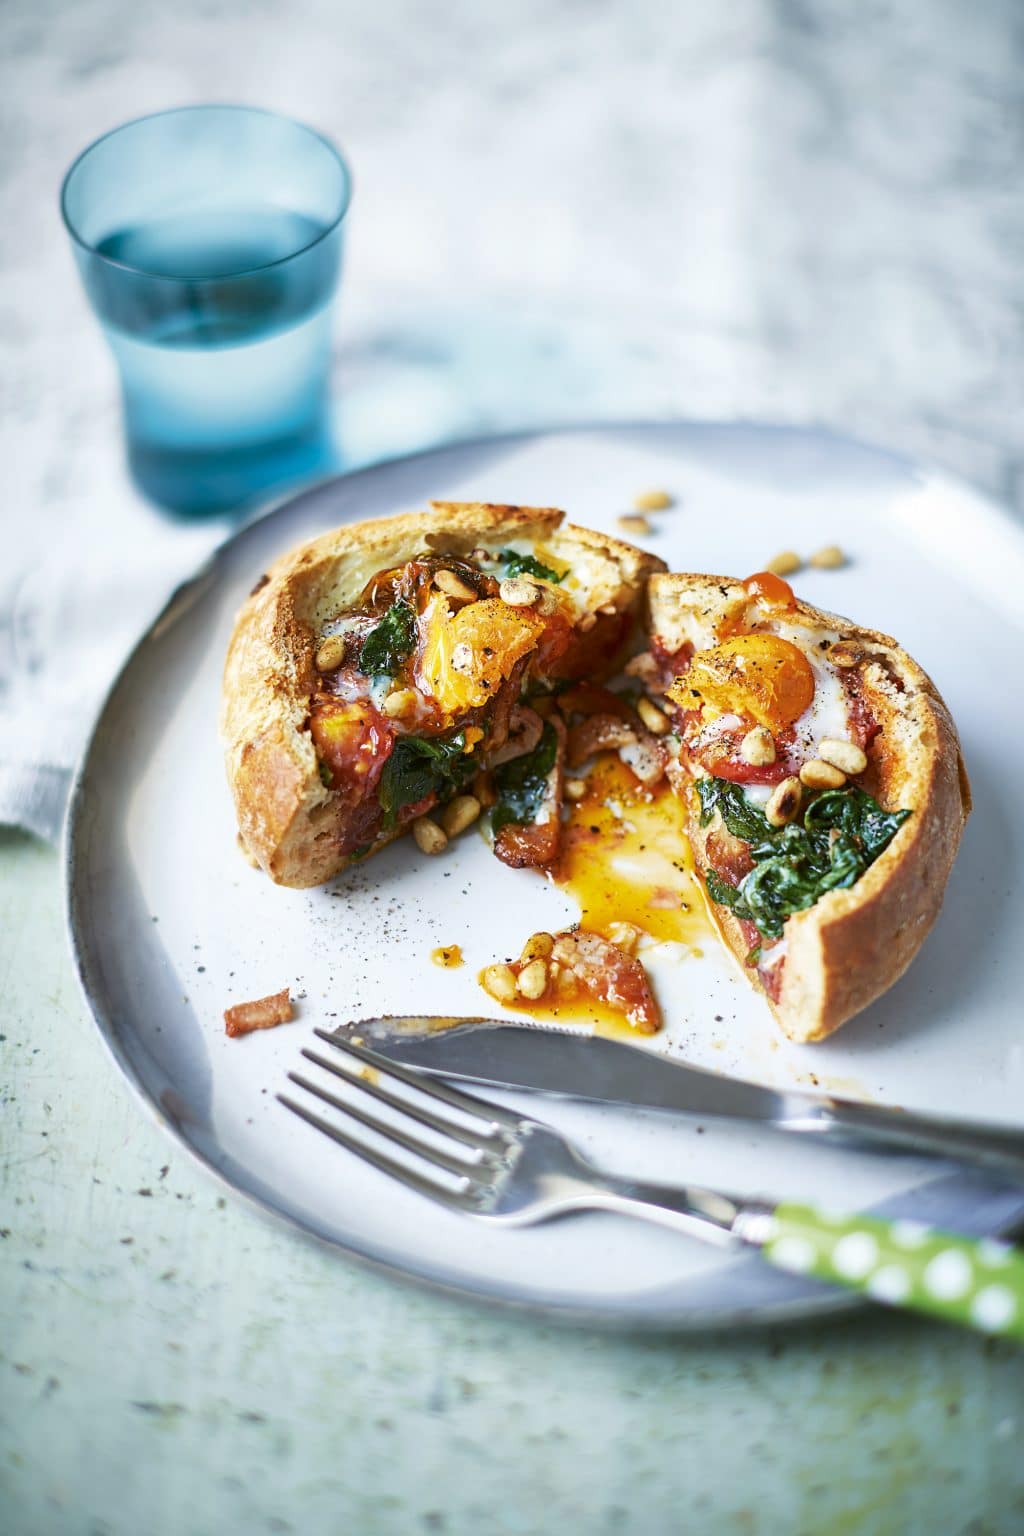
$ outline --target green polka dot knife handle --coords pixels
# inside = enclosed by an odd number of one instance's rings
[[[1024,1340],[1024,1252],[1004,1243],[949,1234],[912,1221],[889,1221],[864,1215],[834,1215],[813,1206],[785,1202],[761,1218],[762,1254],[779,1268],[857,1290],[885,1305],[931,1314],[945,1321]]]

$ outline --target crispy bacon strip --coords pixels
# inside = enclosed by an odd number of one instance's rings
[[[507,732],[507,738],[502,746],[488,755],[488,767],[493,768],[533,751],[539,743],[543,730],[543,721],[534,709],[516,703],[510,711]]]
[[[263,998],[237,1004],[224,1011],[225,1026],[228,1037],[235,1038],[257,1030],[267,1029],[291,1021],[294,1015],[290,995],[290,989],[286,987],[281,991]]]

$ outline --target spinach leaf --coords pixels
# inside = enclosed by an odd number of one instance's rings
[[[558,741],[554,728],[546,721],[541,737],[534,750],[499,767],[494,774],[494,782],[498,800],[491,814],[491,830],[496,837],[503,827],[511,823],[522,825],[533,823],[544,799],[549,775],[557,758]]]
[[[747,843],[754,866],[734,888],[710,870],[706,882],[710,899],[731,909],[739,919],[751,921],[765,938],[780,938],[787,917],[810,907],[829,890],[851,887],[882,852],[911,813],[907,810],[886,813],[866,792],[854,786],[823,792],[807,802],[801,818],[782,828],[772,828],[761,810],[746,799],[741,787],[721,779],[698,780],[701,825],[707,825],[717,809],[730,833]]]
[[[380,621],[365,637],[359,653],[359,669],[368,676],[394,676],[400,665],[412,651],[416,636],[415,615],[409,604],[399,598],[388,610]]]
[[[450,796],[474,774],[478,765],[472,754],[466,753],[465,732],[460,731],[446,737],[426,738],[403,736],[398,738],[382,773],[379,788],[379,801],[384,812],[383,826],[386,831],[395,827],[400,809],[418,802],[435,792],[442,798]]]
[[[545,565],[529,554],[522,554],[507,548],[498,551],[496,559],[503,564],[509,577],[516,577],[524,574],[543,579],[556,584],[562,583],[567,572],[560,574],[550,567]]]

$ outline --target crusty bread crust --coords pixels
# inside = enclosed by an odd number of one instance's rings
[[[477,545],[533,539],[570,565],[585,567],[585,604],[596,609],[602,602],[635,609],[641,599],[645,577],[664,566],[660,560],[616,539],[565,523],[559,509],[435,502],[430,512],[405,514],[339,527],[283,555],[259,581],[238,615],[226,656],[220,724],[242,848],[275,882],[292,887],[316,886],[331,878],[355,860],[337,853],[341,805],[320,779],[316,752],[307,726],[310,700],[316,686],[315,653],[322,624],[356,603],[372,575],[430,550],[465,556]],[[368,857],[401,834],[399,829],[382,834],[363,857]],[[565,586],[579,583],[575,573]]]
[[[869,769],[863,783],[885,808],[913,811],[888,847],[852,887],[827,893],[812,908],[788,918],[785,927],[786,952],[778,1001],[769,997],[755,968],[744,966],[744,974],[767,998],[784,1032],[796,1042],[812,1042],[826,1037],[888,989],[906,970],[936,920],[970,807],[970,789],[957,732],[948,709],[931,679],[892,638],[800,602],[783,614],[794,626],[833,633],[856,655],[861,691],[882,729],[869,750]],[[739,581],[703,575],[654,575],[649,584],[651,634],[672,654],[688,641],[699,648],[730,632],[749,627],[751,598]],[[748,945],[739,923],[729,910],[707,903],[730,949],[743,961]],[[691,840],[699,867],[706,868],[709,830],[701,829],[690,805]],[[754,609],[754,616],[769,617],[771,610]]]

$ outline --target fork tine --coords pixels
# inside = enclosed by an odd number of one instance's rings
[[[287,1095],[279,1093],[275,1096],[279,1102],[309,1124],[355,1155],[414,1191],[457,1210],[466,1210],[468,1202],[463,1193],[447,1189],[428,1178],[361,1143]]]
[[[321,1039],[334,1048],[346,1052],[366,1064],[403,1082],[428,1096],[438,1099],[471,1115],[508,1128],[517,1128],[522,1124],[523,1118],[486,1099],[466,1094],[446,1083],[431,1079],[417,1069],[408,1067],[372,1050],[317,1027],[313,1032]]]
[[[440,1168],[461,1178],[474,1182],[479,1173],[487,1174],[489,1160],[474,1164],[430,1145],[399,1127],[387,1123],[367,1113],[356,1105],[338,1097],[295,1072],[288,1072],[287,1077],[293,1082],[365,1127]],[[365,1086],[358,1078],[350,1077],[350,1082],[357,1087]]]
[[[302,1048],[301,1055],[341,1080],[359,1088],[363,1092],[432,1129],[475,1149],[502,1149],[506,1143],[495,1136],[458,1126],[409,1098],[398,1095],[307,1048]]]

